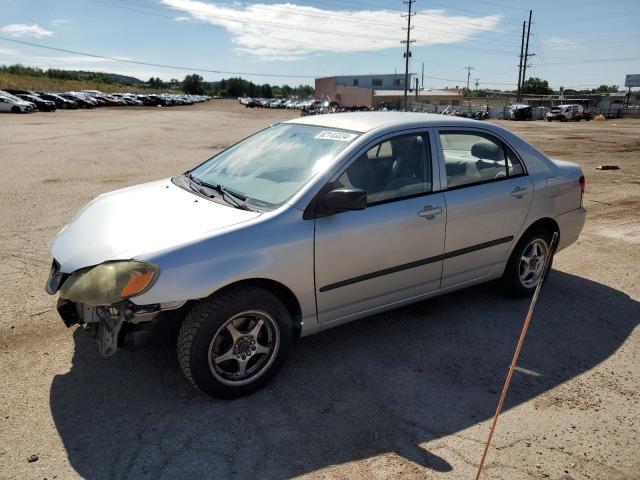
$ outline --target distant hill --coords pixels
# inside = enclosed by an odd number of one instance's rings
[[[7,89],[39,90],[52,91],[67,91],[87,89],[95,89],[105,92],[119,92],[123,91],[142,92],[151,92],[174,91],[179,89],[180,83],[164,83],[158,78],[153,85],[131,76],[111,73],[56,69],[43,69],[18,65],[0,65],[0,90]]]
[[[101,72],[100,75],[107,79],[111,79],[115,83],[126,85],[140,85],[145,83],[145,82],[137,78],[129,76],[118,74]],[[91,79],[95,78],[96,72],[84,71],[77,71],[78,76],[84,79]]]

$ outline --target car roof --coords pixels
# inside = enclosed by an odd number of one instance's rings
[[[347,112],[343,113],[337,113],[307,116],[283,122],[349,130],[364,133],[383,126],[412,127],[417,125],[426,127],[435,126],[478,126],[481,122],[460,117],[413,112]]]

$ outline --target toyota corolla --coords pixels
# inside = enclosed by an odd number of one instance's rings
[[[586,213],[582,206],[585,181],[578,165],[551,159],[514,134],[496,125],[467,119],[412,113],[371,112],[311,116],[273,125],[245,139],[181,175],[101,195],[84,207],[51,243],[53,264],[46,288],[51,295],[59,293],[58,310],[67,327],[79,324],[95,336],[101,354],[109,356],[123,346],[137,345],[162,326],[177,325],[177,359],[187,379],[209,396],[230,398],[249,393],[263,385],[279,370],[294,339],[386,310],[486,281],[499,280],[510,295],[532,295],[549,252],[552,233],[559,233],[558,251],[575,242],[582,230]]]

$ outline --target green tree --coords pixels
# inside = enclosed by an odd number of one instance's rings
[[[204,80],[202,76],[195,74],[190,75],[186,75],[182,83],[182,88],[185,94],[201,95],[204,94]]]
[[[272,88],[269,84],[263,84],[261,87],[261,97],[266,98],[271,98],[273,97]]]
[[[525,94],[544,95],[548,95],[553,93],[553,91],[546,80],[543,80],[537,77],[531,77],[524,82],[522,92]]]
[[[597,88],[592,90],[592,93],[615,93],[619,91],[619,86],[617,85],[610,85],[612,86],[605,85],[601,85]]]

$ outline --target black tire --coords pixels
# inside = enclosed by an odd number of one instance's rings
[[[233,398],[249,394],[259,389],[271,379],[283,364],[291,345],[293,334],[291,317],[287,309],[280,299],[267,290],[257,287],[239,287],[225,290],[199,302],[188,313],[180,329],[177,342],[177,353],[179,364],[186,378],[206,395],[217,398]],[[264,362],[253,378],[236,381],[222,378],[220,372],[215,372],[216,367],[210,353],[215,344],[226,332],[224,328],[234,316],[247,311],[263,312],[268,318],[267,322],[271,325],[271,344],[277,343],[265,354],[254,354],[253,360],[247,360],[248,365],[253,362],[253,368]],[[227,353],[235,352],[240,342],[233,341]],[[240,361],[232,357],[222,365],[236,361],[240,369]],[[246,332],[241,332],[244,338],[251,337]],[[255,342],[262,347],[256,334]],[[242,384],[230,384],[229,382],[247,382]],[[280,337],[275,343],[275,334]],[[239,317],[240,322],[245,317]]]
[[[522,298],[528,297],[534,294],[536,286],[525,286],[520,279],[520,261],[526,248],[536,239],[542,239],[546,244],[548,252],[549,250],[552,236],[552,232],[542,228],[535,227],[524,234],[513,250],[504,272],[502,280],[506,293],[511,296]],[[551,269],[553,257],[549,266],[548,273]]]
[[[21,113],[21,109],[19,107],[15,106],[11,108],[11,112],[14,113]]]

